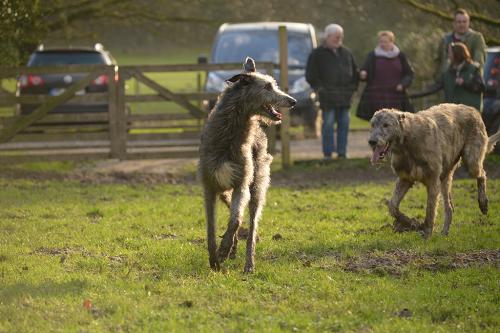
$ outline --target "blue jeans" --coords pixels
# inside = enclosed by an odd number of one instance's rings
[[[348,106],[343,108],[330,109],[322,112],[323,123],[322,124],[322,143],[323,153],[325,157],[330,157],[335,150],[334,133],[334,125],[337,121],[337,147],[336,151],[338,155],[346,155],[349,126],[350,116]]]

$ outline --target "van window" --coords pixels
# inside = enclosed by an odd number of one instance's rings
[[[228,31],[221,34],[215,47],[213,59],[214,63],[231,63],[240,62],[248,56],[252,57],[255,61],[279,63],[279,45],[278,32],[275,30],[251,30],[249,31],[237,30],[235,31]],[[312,43],[310,35],[305,33],[292,32],[288,31],[288,64],[294,66],[306,66],[307,59],[312,49]]]

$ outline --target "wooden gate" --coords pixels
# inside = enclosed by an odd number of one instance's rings
[[[207,113],[199,101],[217,98],[217,93],[207,93],[199,91],[185,92],[176,92],[161,84],[150,77],[152,73],[191,72],[205,73],[209,71],[226,70],[241,70],[241,64],[191,64],[189,65],[161,65],[123,66],[118,69],[113,66],[86,66],[78,65],[51,67],[26,67],[14,69],[0,69],[0,79],[13,78],[26,75],[87,73],[85,77],[66,88],[64,92],[57,96],[41,95],[28,95],[18,96],[0,87],[0,107],[27,104],[37,105],[36,110],[27,115],[12,114],[0,116],[0,163],[9,163],[46,160],[70,160],[115,158],[120,159],[164,158],[181,157],[196,157],[198,153],[199,137]],[[107,103],[107,112],[80,113],[51,113],[54,108],[69,103],[79,105],[86,105],[94,103]],[[166,102],[172,102],[179,106],[176,111],[161,110],[145,113],[132,111],[127,105],[150,102]],[[76,95],[102,74],[108,77],[107,92]],[[148,88],[150,92],[145,94],[132,94],[130,90],[125,88],[135,81]],[[258,67],[271,74],[276,66],[271,63],[259,63]]]

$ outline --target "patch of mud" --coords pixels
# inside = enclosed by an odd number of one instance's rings
[[[55,256],[64,255],[66,256],[72,254],[80,254],[84,256],[91,256],[90,252],[87,251],[81,248],[71,248],[67,247],[59,248],[52,248],[40,247],[31,252],[30,254],[44,255]]]
[[[114,255],[98,254],[94,254],[81,247],[72,248],[68,247],[56,248],[41,247],[36,249],[29,254],[33,255],[37,255],[58,256],[60,257],[60,263],[63,264],[68,257],[75,255],[80,255],[84,257],[99,258],[105,258],[109,260],[113,264],[120,264],[126,261],[127,257],[124,255]]]
[[[342,184],[373,182],[386,182],[396,179],[389,165],[387,164],[377,168],[371,167],[362,160],[358,160],[353,163],[352,161],[340,161],[334,160],[330,162],[326,162],[319,160],[315,161],[298,161],[292,169],[284,171],[273,172],[271,176],[271,186],[275,186],[279,187],[286,186],[290,186],[296,188],[307,188],[325,186],[335,183]]]
[[[401,276],[408,267],[413,267],[434,272],[439,271],[445,271],[476,266],[491,265],[500,268],[500,250],[481,250],[465,253],[445,254],[441,255],[429,254],[418,254],[412,251],[397,249],[392,251],[378,253],[374,252],[369,252],[365,254],[339,261],[339,266],[345,271],[349,272],[375,274],[397,276]]]

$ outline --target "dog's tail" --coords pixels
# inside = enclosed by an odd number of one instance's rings
[[[495,145],[499,140],[500,142],[500,128],[497,133],[493,135],[488,138],[488,147],[487,151],[488,153],[492,151]]]

